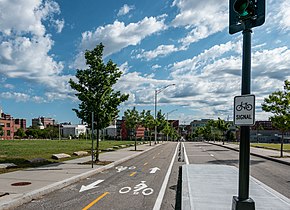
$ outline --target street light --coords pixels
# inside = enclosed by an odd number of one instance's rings
[[[173,112],[178,110],[179,109],[175,109],[167,113],[167,123],[168,121],[168,115]],[[168,133],[167,135],[167,142],[168,140]]]
[[[171,86],[175,86],[175,84],[172,84],[165,86],[159,89],[156,89],[155,92],[155,122],[157,118],[157,94],[161,92],[167,88]],[[154,141],[155,139],[155,143],[156,145],[157,137],[157,125],[155,125],[155,136]]]

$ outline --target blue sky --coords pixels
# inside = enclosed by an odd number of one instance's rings
[[[129,100],[120,107],[120,117],[126,109],[131,109],[134,105],[140,111],[144,109],[154,111],[154,91],[170,84],[176,84],[158,94],[158,107],[165,114],[173,110],[178,109],[169,114],[169,119],[179,119],[181,123],[188,123],[194,119],[211,118],[233,119],[233,98],[241,93],[241,72],[242,38],[241,32],[231,36],[228,32],[228,0],[209,0],[205,1],[191,0],[148,0],[144,1],[86,0],[0,0],[0,105],[3,111],[17,118],[26,118],[31,125],[31,119],[40,116],[51,117],[60,122],[80,123],[72,109],[77,108],[79,102],[68,84],[68,80],[74,77],[76,69],[85,69],[83,53],[87,49],[92,49],[101,42],[105,45],[104,60],[112,59],[124,73],[114,88],[130,95]],[[290,23],[290,0],[266,0],[266,21],[264,25],[253,29],[252,38],[252,94],[256,94],[256,120],[267,120],[269,115],[261,110],[262,100],[272,92],[283,88],[283,81],[290,78],[290,43],[289,39]]]

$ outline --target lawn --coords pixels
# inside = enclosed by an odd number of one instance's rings
[[[13,163],[18,166],[17,170],[24,168],[31,167],[39,166],[44,164],[56,162],[60,162],[60,160],[55,160],[51,158],[52,154],[63,153],[72,155],[75,151],[86,151],[90,153],[91,149],[91,140],[0,140],[0,163]],[[133,144],[135,141],[100,141],[99,146],[101,150],[115,146],[122,145]],[[36,164],[32,164],[27,161],[35,158],[43,158],[47,160],[47,163]],[[0,169],[0,173],[7,172],[7,169]],[[96,142],[94,142],[94,149],[96,146]],[[76,158],[76,156],[71,156],[73,157],[68,159]],[[8,169],[11,171],[16,169]]]
[[[251,146],[256,147],[270,149],[276,150],[280,150],[281,146],[281,144],[261,143],[251,143]],[[283,147],[283,151],[288,152],[290,152],[290,144],[284,144]]]

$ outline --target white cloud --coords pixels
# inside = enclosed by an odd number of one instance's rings
[[[4,84],[3,86],[8,89],[14,89],[15,86],[11,84]]]
[[[236,42],[228,42],[224,44],[216,45],[194,57],[186,60],[174,63],[171,67],[171,77],[177,83],[176,88],[171,97],[171,102],[188,107],[195,111],[197,116],[205,117],[205,112],[210,119],[218,116],[227,117],[227,115],[232,116],[233,99],[235,95],[240,95],[241,87],[241,73],[242,65],[241,48],[242,44],[240,40]],[[261,120],[268,119],[269,113],[262,112],[260,106],[264,98],[273,92],[283,87],[283,81],[290,78],[289,74],[290,64],[290,49],[284,45],[284,47],[276,48],[270,50],[257,48],[253,49],[252,58],[252,93],[256,95],[257,113],[256,119]]]
[[[59,6],[55,1],[49,0],[45,1],[37,0],[27,0],[18,2],[12,1],[0,1],[0,8],[1,12],[0,19],[0,38],[1,42],[0,47],[0,73],[9,78],[23,78],[28,80],[45,86],[57,92],[68,92],[70,89],[67,84],[67,80],[72,76],[61,76],[63,68],[63,63],[55,60],[53,56],[49,54],[54,44],[51,35],[47,33],[46,28],[43,22],[47,22],[57,29],[56,33],[60,33],[64,25],[64,20],[59,20],[54,18],[54,14],[60,14],[60,10]],[[19,95],[14,95],[15,97]]]
[[[136,58],[139,59],[144,59],[148,61],[158,57],[160,56],[164,57],[162,56],[170,55],[168,54],[181,50],[172,45],[160,45],[155,49],[150,51],[146,51],[142,50],[142,52],[136,55]]]
[[[24,93],[12,92],[2,92],[1,94],[0,92],[0,97],[2,98],[15,100],[17,102],[24,102],[29,101],[30,97],[30,96]]]
[[[179,8],[180,12],[175,18],[172,22],[172,25],[176,27],[186,26],[192,30],[186,36],[179,41],[185,46],[187,46],[191,43],[196,42],[202,39],[206,38],[212,34],[219,32],[225,29],[228,25],[228,0],[218,0],[220,1],[212,0],[205,1],[193,0],[176,0],[173,2],[173,6],[177,6]]]
[[[152,66],[152,69],[157,69],[161,68],[161,66],[157,64],[156,64]]]
[[[107,56],[119,51],[124,48],[131,45],[135,46],[141,42],[144,38],[151,35],[155,33],[166,29],[166,25],[164,23],[164,19],[160,19],[153,17],[145,17],[144,19],[136,23],[131,23],[127,25],[123,22],[116,21],[112,24],[107,25],[98,27],[95,31],[87,31],[82,34],[82,40],[80,46],[80,52],[77,56],[74,65],[75,68],[84,68],[84,63],[83,52],[88,49],[92,49],[98,44],[102,42],[105,46],[104,51],[104,56]]]
[[[117,15],[118,16],[126,15],[128,13],[135,8],[133,5],[130,5],[124,4],[123,7],[121,7]]]

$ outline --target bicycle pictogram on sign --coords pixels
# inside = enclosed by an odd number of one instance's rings
[[[236,106],[236,110],[239,111],[244,110],[251,111],[253,107],[252,105],[247,103],[248,102],[243,103],[243,101],[240,102],[242,103]]]

